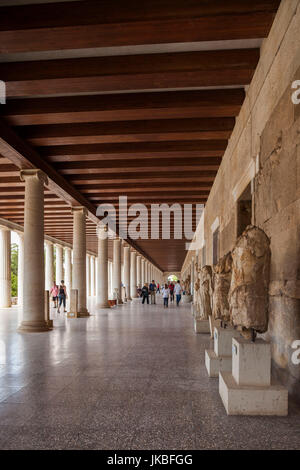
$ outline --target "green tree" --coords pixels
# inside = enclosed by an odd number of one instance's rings
[[[14,243],[11,246],[11,296],[13,297],[17,297],[18,287],[18,245]]]

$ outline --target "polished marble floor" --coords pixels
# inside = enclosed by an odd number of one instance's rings
[[[53,312],[55,330],[47,333],[33,334],[20,334],[16,332],[19,312],[17,308],[0,310],[0,449],[287,449],[300,449],[300,409],[291,402],[289,417],[227,417],[219,396],[217,379],[209,379],[204,367],[204,351],[210,341],[207,335],[197,335],[193,333],[190,305],[163,309],[161,298],[156,305],[141,305],[138,300],[111,310],[96,310],[92,298],[88,304],[92,315],[86,319],[67,319]]]

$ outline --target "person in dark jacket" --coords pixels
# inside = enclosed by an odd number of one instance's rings
[[[148,285],[146,282],[142,289],[142,304],[146,303],[145,302],[145,300],[147,300],[147,304],[149,304],[149,292]]]

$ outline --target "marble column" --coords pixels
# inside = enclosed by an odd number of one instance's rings
[[[34,169],[20,171],[21,180],[25,182],[24,226],[24,271],[23,294],[23,319],[18,330],[21,332],[40,332],[50,330],[45,320],[45,280],[44,257],[44,186],[48,181],[46,176],[42,171]]]
[[[105,308],[109,307],[108,300],[108,240],[107,231],[106,227],[99,226],[97,229],[98,245],[97,270],[97,290],[96,294],[97,298],[97,305],[101,308]]]
[[[138,287],[142,287],[141,284],[142,283],[141,280],[141,255],[137,255],[137,278],[136,282]]]
[[[23,305],[23,297],[24,267],[24,234],[19,232],[18,237],[19,235],[18,256],[18,305],[21,306]]]
[[[141,260],[141,282],[143,288],[145,281],[145,261],[143,257]]]
[[[64,279],[66,287],[67,293],[67,309],[71,308],[70,307],[70,300],[72,285],[72,252],[71,248],[67,247],[65,249],[65,279]]]
[[[90,270],[91,276],[90,280],[91,284],[91,296],[95,296],[96,289],[95,288],[96,275],[95,270],[95,257],[93,256],[91,256],[90,263]]]
[[[130,271],[130,277],[131,297],[133,298],[137,298],[137,270],[136,253],[135,251],[131,251]]]
[[[87,296],[91,296],[91,259],[90,255],[87,255],[86,258],[86,282],[87,292]]]
[[[53,249],[53,245],[51,242],[47,241],[45,243],[46,247],[45,266],[45,289],[50,291],[53,285],[54,279],[54,260]]]
[[[0,230],[0,307],[3,308],[11,307],[11,231],[5,227],[1,227]]]
[[[123,303],[122,299],[121,284],[121,239],[116,237],[113,241],[113,295],[117,294],[117,301],[118,305]]]
[[[81,206],[72,207],[73,219],[73,260],[72,283],[72,288],[78,290],[78,316],[83,317],[90,316],[87,307],[86,274],[86,221],[87,209]]]
[[[56,245],[56,284],[59,285],[61,284],[61,280],[64,280],[63,265],[63,247],[60,245]]]
[[[127,300],[129,301],[133,299],[131,299],[130,276],[130,247],[125,245],[124,246],[124,283],[126,291]]]

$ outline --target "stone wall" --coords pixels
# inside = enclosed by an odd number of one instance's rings
[[[232,249],[237,237],[237,200],[247,186],[251,183],[252,195],[252,223],[262,228],[271,239],[271,250],[270,315],[269,328],[265,337],[272,341],[273,372],[288,386],[291,393],[300,398],[300,365],[292,365],[291,358],[293,351],[291,345],[294,340],[300,340],[300,106],[292,103],[291,96],[294,91],[291,87],[293,81],[300,78],[300,0],[283,0],[268,37],[264,42],[261,49],[261,57],[253,79],[247,91],[245,100],[240,113],[205,208],[204,231],[207,264],[212,264],[212,226],[217,218],[219,219],[219,253],[220,257]],[[192,252],[187,255],[184,266],[188,265]]]

